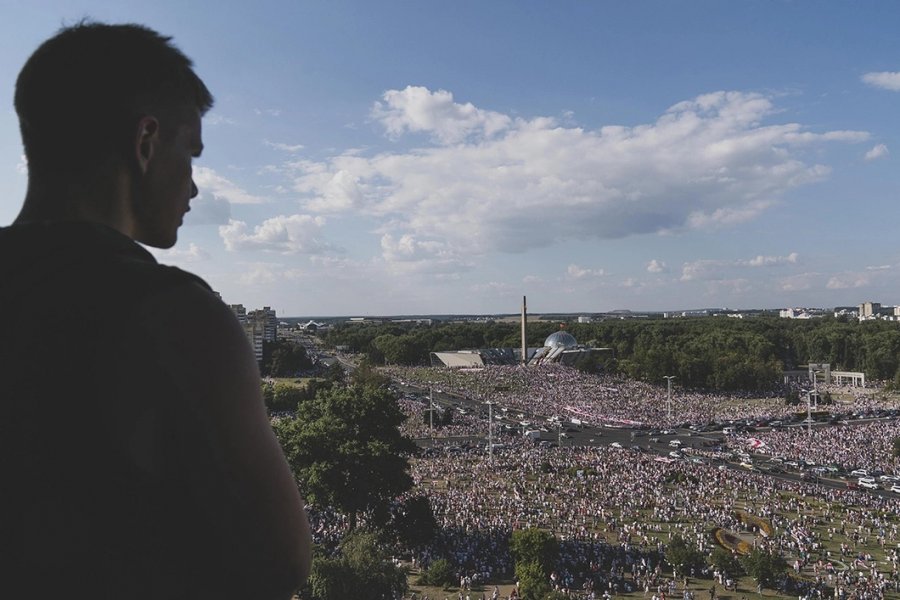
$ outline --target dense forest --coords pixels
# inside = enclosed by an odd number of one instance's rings
[[[766,389],[779,382],[781,372],[811,362],[832,364],[832,370],[863,371],[868,378],[900,383],[900,327],[896,322],[831,319],[797,320],[763,317],[740,319],[722,318],[635,320],[607,320],[591,323],[566,323],[565,327],[581,344],[611,350],[598,355],[598,361],[583,367],[603,370],[653,382],[663,382],[663,375],[676,375],[681,386],[700,389],[739,390]],[[426,325],[388,324],[348,324],[335,326],[324,337],[329,346],[346,346],[351,352],[364,353],[376,364],[429,365],[430,351],[508,347],[518,347],[520,343],[518,322],[463,322]],[[528,323],[528,343],[530,347],[542,346],[545,338],[561,327],[559,322],[537,321]]]

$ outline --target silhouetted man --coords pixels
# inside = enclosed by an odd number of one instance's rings
[[[237,319],[200,279],[176,268],[160,266],[137,242],[160,248],[170,248],[197,189],[192,179],[192,160],[202,152],[201,118],[214,101],[187,57],[156,32],[137,25],[80,24],[63,30],[36,49],[17,78],[15,101],[29,169],[27,197],[14,225],[0,229],[0,306],[4,319],[0,350],[0,598],[285,598],[303,581],[310,564],[310,535],[302,500],[266,417],[254,357]]]

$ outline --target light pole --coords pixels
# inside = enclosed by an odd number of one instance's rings
[[[813,377],[813,394],[815,399],[816,407],[818,411],[818,403],[817,380],[817,375],[818,371],[813,369],[812,373]]]
[[[433,386],[429,386],[429,392],[430,408],[429,412],[430,422],[430,431],[431,435],[432,447],[434,446],[434,427],[433,423],[434,409],[433,390]]]
[[[667,408],[668,418],[671,425],[672,413],[671,395],[672,393],[672,379],[676,378],[676,376],[663,376],[667,381]]]
[[[489,457],[489,461],[492,462],[493,456],[492,431],[492,410],[493,402],[489,400],[487,403],[489,411],[488,418],[488,437]]]
[[[811,390],[807,390],[807,412],[808,414],[807,419],[808,433],[811,434],[812,432],[811,427],[812,423],[811,412]]]

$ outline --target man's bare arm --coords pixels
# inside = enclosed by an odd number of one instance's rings
[[[251,348],[241,327],[228,307],[199,285],[186,284],[157,295],[147,303],[145,315],[159,352],[161,365],[170,374],[185,400],[185,408],[200,425],[197,442],[207,455],[197,461],[185,456],[187,468],[202,472],[189,473],[193,494],[199,506],[209,507],[214,528],[222,532],[229,554],[240,561],[240,572],[226,574],[243,580],[256,598],[278,597],[290,594],[308,575],[311,558],[311,537],[302,499],[270,424],[262,399],[258,369]]]

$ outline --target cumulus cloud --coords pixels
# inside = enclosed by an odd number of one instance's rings
[[[900,72],[868,72],[861,77],[863,82],[874,87],[892,91],[900,91]]]
[[[276,142],[272,142],[268,140],[264,140],[264,144],[269,147],[282,151],[289,153],[296,153],[305,148],[302,144],[297,144],[293,145],[282,143]]]
[[[664,273],[669,271],[668,267],[665,262],[654,259],[648,263],[646,268],[647,272],[654,273]]]
[[[858,288],[869,285],[871,281],[871,276],[866,273],[859,273],[845,272],[833,276],[827,281],[826,288],[834,290]]]
[[[200,191],[207,191],[220,198],[223,198],[233,204],[257,204],[266,203],[265,199],[254,195],[244,190],[237,185],[208,167],[196,166],[193,170],[193,178],[197,186]]]
[[[869,161],[878,159],[886,156],[889,154],[889,150],[885,144],[878,144],[871,149],[865,154],[864,158]]]
[[[681,281],[699,280],[717,280],[724,279],[724,273],[732,269],[740,269],[778,266],[798,263],[799,253],[793,252],[785,256],[769,256],[759,255],[750,259],[725,260],[717,259],[703,259],[683,264]]]
[[[591,278],[602,277],[605,273],[604,269],[587,269],[574,264],[570,264],[567,269],[566,273],[569,278],[574,279],[587,279]]]
[[[191,200],[190,206],[191,208],[190,212],[186,214],[184,222],[186,226],[199,225],[220,225],[227,224],[231,217],[231,205],[229,201],[210,192],[202,192],[198,196]]]
[[[204,115],[203,121],[204,125],[210,125],[214,126],[223,125],[233,125],[237,122],[232,118],[216,113]]]
[[[789,264],[796,264],[799,257],[798,253],[793,252],[786,256],[767,256],[759,255],[747,261],[738,261],[737,265],[752,267],[762,267]]]
[[[266,220],[260,225],[255,226],[251,233],[246,222],[231,219],[228,224],[219,227],[219,233],[228,251],[257,250],[287,254],[295,254],[299,253],[314,254],[334,250],[333,246],[322,239],[322,228],[325,223],[324,217],[296,214],[291,216],[280,215]]]
[[[151,252],[162,262],[187,263],[193,263],[210,259],[210,256],[208,252],[204,250],[195,243],[191,242],[187,248],[174,248],[163,250],[151,249]]]
[[[380,220],[386,230],[411,233],[419,238],[444,242],[461,255],[522,251],[575,239],[608,239],[640,234],[728,226],[758,217],[790,189],[828,177],[828,166],[807,162],[807,156],[820,155],[824,144],[861,142],[869,138],[866,132],[836,130],[814,133],[797,123],[765,124],[777,110],[770,98],[755,93],[717,92],[674,105],[652,123],[633,126],[610,125],[594,130],[562,125],[552,117],[516,118],[455,102],[451,93],[411,87],[387,92],[371,113],[392,136],[421,131],[433,136],[435,144],[407,151],[369,156],[350,151],[325,161],[299,161],[292,163],[295,190],[301,194],[306,210],[317,213],[355,212]]]
[[[777,285],[781,291],[787,292],[804,291],[811,289],[819,279],[818,273],[803,273],[779,279]]]
[[[454,102],[453,93],[444,90],[432,91],[423,87],[409,86],[402,90],[388,90],[382,95],[383,102],[376,102],[371,111],[371,117],[381,123],[390,136],[397,137],[407,132],[422,132],[429,133],[442,143],[454,143],[461,142],[470,137],[480,138],[493,135],[507,128],[511,122],[510,117],[496,112],[479,109],[470,103],[461,104]]]
[[[392,270],[408,272],[428,272],[436,274],[448,274],[470,269],[472,265],[463,260],[450,248],[444,243],[431,240],[421,240],[409,234],[405,234],[397,238],[390,234],[384,234],[381,239],[382,256]]]
[[[250,287],[255,287],[272,284],[285,281],[291,281],[301,279],[307,275],[301,269],[290,268],[278,263],[244,262],[239,264],[236,270],[237,274],[237,280],[239,284]]]
[[[470,291],[477,294],[502,295],[508,295],[517,291],[517,288],[502,282],[491,281],[485,283],[473,285],[469,287]]]

